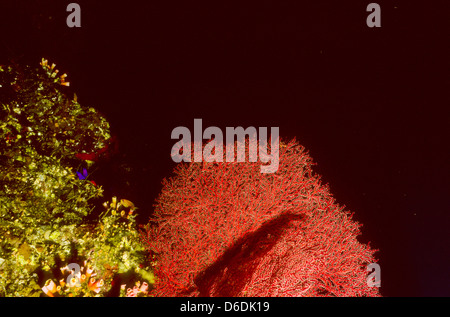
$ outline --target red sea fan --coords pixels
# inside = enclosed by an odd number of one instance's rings
[[[313,162],[302,146],[294,140],[288,143],[280,143],[279,169],[275,174],[260,173],[261,162],[223,163],[196,162],[179,164],[175,170],[175,176],[163,182],[163,188],[155,206],[155,215],[143,233],[143,239],[154,256],[156,264],[155,271],[158,278],[154,291],[154,296],[379,296],[378,288],[367,286],[366,280],[367,276],[366,267],[369,263],[376,262],[373,255],[375,251],[357,241],[360,225],[351,219],[351,214],[335,202],[328,188],[312,170]]]

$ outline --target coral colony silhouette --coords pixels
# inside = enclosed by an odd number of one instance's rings
[[[155,204],[155,213],[141,236],[152,254],[158,279],[152,292],[156,296],[380,296],[378,287],[368,287],[366,267],[369,263],[376,262],[374,256],[375,250],[357,240],[361,225],[352,220],[352,214],[337,204],[328,188],[312,170],[313,160],[295,139],[288,142],[280,141],[279,156],[279,170],[275,173],[260,173],[261,162],[206,162],[181,163],[175,168],[174,176],[163,181],[163,189]],[[245,139],[246,154],[248,158],[248,139]],[[235,148],[243,145],[235,143]]]

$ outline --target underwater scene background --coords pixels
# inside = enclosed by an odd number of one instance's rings
[[[449,296],[448,237],[449,152],[447,148],[449,92],[446,1],[438,1],[433,5],[400,1],[380,4],[382,27],[367,27],[367,3],[334,3],[326,0],[312,3],[171,3],[139,1],[122,4],[77,0],[81,10],[81,27],[67,27],[68,2],[48,0],[4,1],[0,4],[0,233],[0,297],[89,297],[298,296]],[[216,163],[208,162],[174,163],[170,154],[176,140],[171,138],[172,129],[182,126],[192,129],[195,118],[201,118],[205,127],[280,127],[280,159],[277,173],[260,173],[262,162]],[[366,282],[372,262],[381,268],[381,288]]]

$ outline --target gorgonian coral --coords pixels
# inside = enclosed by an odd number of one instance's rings
[[[366,266],[374,260],[374,250],[357,240],[360,225],[352,219],[352,215],[335,201],[329,189],[312,170],[313,161],[303,147],[293,140],[280,143],[280,165],[277,173],[265,174],[260,172],[261,162],[224,163],[206,162],[181,163],[176,167],[174,176],[163,181],[163,189],[155,205],[155,213],[142,236],[153,256],[157,279],[153,295],[160,296],[378,296],[378,288],[368,286],[366,282]]]

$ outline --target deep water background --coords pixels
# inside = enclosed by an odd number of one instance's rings
[[[339,203],[346,205],[364,225],[361,240],[379,249],[382,283],[381,293],[385,296],[450,296],[448,213],[449,173],[448,129],[449,125],[449,4],[445,1],[424,2],[378,1],[382,10],[382,28],[371,29],[365,25],[367,1],[340,3],[318,1],[298,4],[263,1],[245,5],[239,2],[201,2],[133,1],[122,2],[76,1],[81,7],[82,28],[68,28],[65,22],[67,1],[7,1],[0,3],[0,64],[13,60],[19,63],[37,65],[43,56],[69,75],[68,79],[81,104],[95,107],[108,118],[120,143],[120,154],[100,167],[93,175],[94,180],[105,187],[107,196],[113,194],[132,200],[139,208],[142,223],[151,215],[153,202],[161,188],[161,180],[170,175],[175,165],[170,158],[170,150],[175,141],[170,138],[171,130],[178,126],[186,126],[193,131],[194,118],[203,118],[203,127],[218,126],[224,131],[226,126],[279,126],[282,138],[296,137],[308,150],[318,164],[316,170],[330,186]]]

